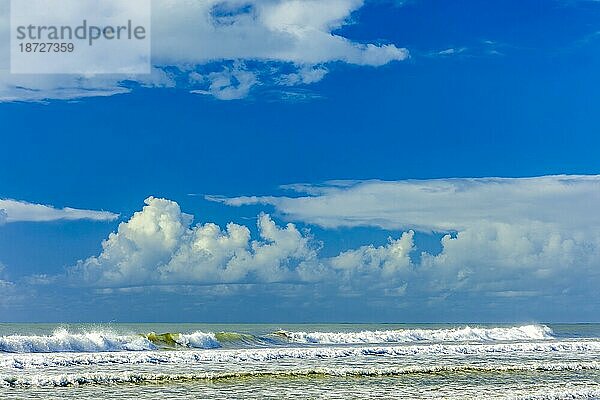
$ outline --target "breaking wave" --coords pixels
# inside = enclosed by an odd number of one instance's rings
[[[0,337],[0,351],[12,353],[43,353],[66,352],[96,352],[119,351],[133,351],[154,350],[158,348],[146,338],[141,336],[122,336],[107,332],[97,332],[97,331],[78,333],[71,333],[62,327],[54,331],[52,335],[46,336],[26,336],[16,335]]]
[[[318,345],[375,344],[433,342],[434,343],[463,342],[531,341],[554,339],[551,328],[541,325],[526,325],[515,327],[491,328],[463,327],[451,329],[410,329],[354,332],[292,332],[280,330],[264,337],[253,336],[249,334],[233,332],[221,332],[215,333],[198,331],[190,333],[155,333],[123,335],[108,331],[95,331],[74,333],[62,328],[56,329],[51,335],[41,336],[28,336],[16,335],[0,337],[0,352],[11,353],[51,353],[74,352],[84,353],[95,352],[142,351],[164,349],[213,349],[223,347],[259,347],[295,344]]]
[[[220,343],[217,339],[215,334],[198,331],[190,334],[172,333],[157,334],[153,332],[143,336],[154,344],[160,347],[175,347],[180,346],[189,348],[208,349],[221,347]]]
[[[196,332],[188,334],[172,333],[158,334],[154,333],[144,334],[119,335],[111,332],[103,331],[96,331],[73,333],[63,328],[58,328],[51,335],[41,336],[31,336],[13,335],[0,337],[0,352],[11,353],[56,353],[71,352],[86,353],[132,351],[146,351],[178,347],[201,349],[208,349],[217,348],[221,346],[213,333]]]
[[[352,344],[375,343],[405,343],[426,341],[437,342],[451,342],[478,341],[482,342],[497,341],[540,340],[554,339],[553,332],[549,327],[542,325],[527,325],[523,326],[490,328],[464,327],[449,329],[411,329],[376,331],[346,332],[299,332],[277,331],[275,334],[294,343],[319,344]]]

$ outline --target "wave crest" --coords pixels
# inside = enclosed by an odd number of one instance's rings
[[[278,336],[282,337],[293,343],[322,344],[400,343],[405,343],[426,341],[437,342],[459,342],[476,341],[480,342],[530,340],[543,340],[554,339],[553,332],[549,327],[542,325],[527,325],[515,327],[481,328],[468,326],[459,328],[447,329],[409,329],[378,331],[344,332],[290,332],[281,330],[274,333]]]
[[[85,353],[131,351],[143,351],[156,350],[160,348],[181,346],[186,348],[203,349],[217,348],[221,346],[213,333],[195,332],[189,334],[171,333],[160,334],[152,333],[144,335],[118,335],[112,332],[100,331],[94,331],[78,333],[73,333],[63,328],[58,328],[51,335],[41,336],[28,336],[16,335],[0,337],[0,352],[11,353],[53,353],[74,352]]]
[[[71,333],[62,327],[54,331],[52,335],[46,336],[26,336],[16,335],[0,337],[0,351],[12,353],[43,353],[66,352],[97,352],[120,351],[133,351],[154,350],[158,348],[146,338],[141,336],[121,336],[108,332],[101,332],[97,331],[78,333]]]
[[[433,343],[464,342],[530,341],[554,339],[551,328],[541,325],[524,325],[526,326],[495,328],[465,327],[450,329],[411,329],[350,332],[298,332],[278,331],[271,335],[260,337],[244,333],[228,332],[211,333],[198,331],[190,333],[158,333],[120,335],[107,331],[96,331],[73,333],[63,328],[56,329],[50,336],[23,336],[17,335],[0,337],[0,352],[17,353],[105,352],[126,351],[142,351],[179,348],[198,349],[213,349],[223,347],[256,347],[285,345],[290,343],[316,345],[372,344],[429,342]]]

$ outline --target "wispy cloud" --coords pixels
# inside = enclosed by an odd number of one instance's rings
[[[0,224],[4,223],[21,222],[44,222],[60,220],[83,220],[106,221],[115,221],[120,215],[111,212],[80,209],[67,207],[63,208],[56,208],[52,206],[32,203],[22,201],[7,199],[0,199]]]
[[[595,210],[600,201],[600,176],[547,176],[534,178],[488,178],[387,181],[334,181],[319,185],[289,185],[284,188],[298,192],[294,197],[278,196],[252,196],[228,198],[212,197],[206,198],[232,206],[255,204],[270,205],[287,218],[328,228],[364,226],[371,226],[389,229],[409,229],[444,232],[460,230],[479,225],[483,222],[515,224],[532,222],[552,225],[563,230],[590,230],[592,226],[600,224],[600,215]]]
[[[453,45],[433,51],[422,53],[423,56],[437,58],[442,57],[446,58],[451,57],[474,58],[497,56],[502,56],[510,52],[510,51],[521,50],[516,46],[501,42],[492,40],[479,40],[475,41],[471,41],[462,45]]]

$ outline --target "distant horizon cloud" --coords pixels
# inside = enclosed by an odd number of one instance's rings
[[[102,252],[79,262],[68,273],[73,284],[99,288],[145,287],[150,288],[197,285],[216,286],[224,284],[286,284],[304,288],[318,287],[333,296],[415,300],[438,302],[450,297],[481,294],[491,298],[528,298],[532,296],[580,296],[600,284],[600,234],[597,230],[597,216],[590,214],[600,194],[600,176],[551,176],[539,178],[517,179],[488,178],[389,182],[372,181],[330,182],[323,185],[292,185],[292,189],[309,193],[300,206],[293,204],[295,214],[286,214],[288,203],[277,203],[278,197],[223,199],[218,200],[231,205],[256,204],[277,205],[276,210],[286,217],[300,218],[297,209],[306,211],[303,222],[328,228],[367,226],[366,220],[373,218],[368,226],[400,230],[386,244],[366,243],[359,247],[343,249],[333,256],[322,256],[321,251],[324,244],[307,229],[301,229],[292,222],[279,226],[269,214],[261,213],[257,219],[258,237],[254,239],[248,226],[230,222],[223,228],[211,222],[192,224],[193,216],[184,213],[175,201],[151,197],[145,200],[145,206],[126,221],[102,243]],[[415,240],[414,230],[452,231],[441,236],[439,253],[423,248]],[[410,212],[405,212],[409,197],[413,201]],[[422,224],[415,224],[420,212],[424,214]],[[313,218],[324,215],[326,209],[332,218]],[[321,202],[318,207],[312,208],[310,201]],[[516,211],[512,218],[507,213],[511,207]],[[433,209],[442,205],[446,207],[434,213]],[[582,200],[568,205],[575,197]],[[404,214],[409,219],[396,219]]]
[[[104,221],[115,221],[120,215],[111,212],[80,209],[68,207],[58,208],[48,205],[32,203],[24,201],[8,199],[0,199],[0,225],[8,223],[21,222],[46,222],[62,220],[81,220]]]

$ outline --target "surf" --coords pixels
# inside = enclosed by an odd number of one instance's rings
[[[161,350],[138,352],[65,353],[35,354],[5,354],[0,357],[0,367],[23,370],[50,367],[59,368],[63,367],[117,365],[142,365],[146,364],[159,365],[177,365],[184,366],[217,363],[237,363],[256,362],[274,364],[281,360],[315,360],[353,358],[357,360],[373,359],[373,357],[406,359],[407,357],[438,356],[463,358],[467,356],[518,357],[528,355],[540,356],[547,355],[600,355],[600,341],[593,341],[554,341],[539,343],[468,344],[397,345],[358,347],[353,346],[323,347],[282,347],[204,350],[199,349],[182,351],[176,350],[167,351]]]
[[[175,348],[180,347],[189,348],[212,349],[221,347],[221,343],[217,339],[215,334],[198,331],[190,334],[174,333],[168,333],[158,334],[154,332],[149,333],[142,336],[144,337],[155,345],[161,348]]]
[[[347,377],[358,378],[395,377],[420,374],[491,373],[532,372],[537,373],[566,371],[573,372],[591,370],[596,371],[600,370],[600,363],[592,361],[577,363],[540,363],[528,365],[513,364],[485,366],[470,365],[452,366],[414,366],[383,368],[313,368],[266,371],[249,371],[209,372],[182,374],[114,373],[103,373],[23,376],[8,376],[0,377],[0,387],[13,388],[44,387],[65,387],[86,385],[129,384],[201,381],[211,382],[254,379],[269,379],[312,378],[319,377],[324,378]]]
[[[43,336],[37,335],[28,336],[20,335],[0,336],[0,352],[13,353],[46,353],[69,352],[99,352],[122,351],[138,351],[157,350],[156,346],[146,338],[138,336],[124,336],[105,331],[93,331],[77,333],[73,333],[63,328],[58,328],[50,335]]]
[[[22,335],[0,336],[0,353],[52,353],[75,352],[81,353],[135,351],[202,349],[206,350],[222,348],[256,348],[290,346],[316,346],[380,344],[451,343],[455,342],[482,343],[527,341],[547,341],[555,338],[551,329],[543,325],[524,325],[522,326],[489,328],[465,326],[447,329],[409,329],[387,330],[367,330],[351,332],[310,332],[278,330],[262,336],[256,336],[248,333],[234,332],[210,332],[196,331],[187,333],[177,332],[158,333],[154,332],[144,333],[119,334],[109,330],[93,330],[78,332],[71,332],[64,328],[58,328],[48,335]]]
[[[523,325],[525,326],[488,328],[472,327],[467,326],[449,329],[412,329],[364,331],[356,332],[291,332],[283,330],[276,331],[274,334],[293,343],[318,344],[356,344],[434,342],[464,342],[469,341],[484,342],[530,340],[544,340],[555,339],[551,328],[544,325]]]

